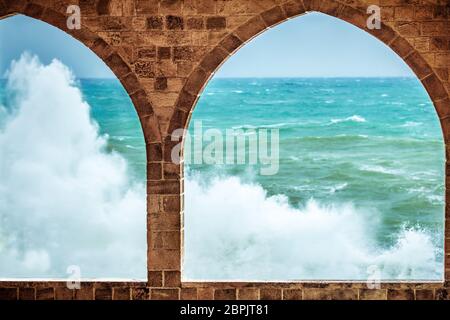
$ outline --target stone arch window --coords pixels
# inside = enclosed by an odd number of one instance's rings
[[[443,275],[444,150],[440,126],[429,97],[417,78],[364,78],[358,77],[325,79],[305,77],[260,78],[266,64],[279,64],[285,74],[287,69],[280,61],[287,51],[296,49],[292,41],[307,43],[314,48],[314,39],[305,36],[304,27],[311,33],[322,25],[325,32],[333,32],[327,25],[331,25],[345,36],[342,40],[349,47],[363,38],[356,39],[361,32],[343,22],[322,14],[310,14],[290,21],[290,29],[279,26],[250,42],[258,51],[241,49],[219,69],[200,97],[197,109],[192,115],[185,156],[185,224],[184,279],[209,280],[358,280],[363,281],[373,273],[382,281],[426,279],[440,281]],[[235,145],[241,137],[247,147],[237,147],[233,153],[247,153],[245,165],[239,165],[233,157],[232,164],[226,165],[226,155],[216,165],[207,159],[207,128],[200,132],[199,125],[220,129],[227,144],[226,129],[239,128],[230,144]],[[279,168],[273,175],[265,173],[271,168],[252,160],[249,153],[262,152],[248,148],[258,140],[259,146],[270,128],[279,129]],[[323,58],[315,60],[312,54],[298,55],[302,61],[289,67],[310,72],[309,65],[318,68],[331,63],[345,65],[353,72],[358,61],[343,62],[351,52],[332,44]],[[383,66],[382,61],[392,61],[388,47],[377,52],[381,57],[362,58],[367,63]],[[195,142],[204,135],[203,163],[194,160],[199,152]],[[264,54],[264,47],[277,46],[279,53]],[[221,74],[228,75],[234,71],[245,78],[220,78]],[[420,130],[407,128],[421,125],[422,121],[428,123]],[[419,178],[421,174],[432,175],[431,180]],[[229,145],[218,144],[225,154]],[[316,50],[305,46],[301,49],[307,52]]]
[[[16,15],[0,21],[3,59],[2,65],[9,70],[1,84],[2,107],[0,136],[2,189],[1,194],[1,278],[33,279],[42,278],[64,279],[68,277],[87,279],[111,278],[120,279],[146,279],[146,202],[145,179],[146,169],[145,142],[133,103],[117,77],[92,51],[66,34],[46,23],[21,15]],[[125,72],[120,68],[119,55],[111,52],[107,61],[119,63],[119,75]],[[53,38],[54,44],[45,41]]]

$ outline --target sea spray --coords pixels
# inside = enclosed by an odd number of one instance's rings
[[[8,112],[7,120],[0,129],[0,277],[29,278],[40,278],[44,277],[61,278],[67,276],[66,270],[69,265],[79,265],[83,278],[146,278],[146,230],[145,187],[129,180],[127,163],[121,155],[106,151],[107,138],[98,134],[98,125],[90,117],[90,107],[85,101],[69,69],[56,60],[45,66],[35,57],[25,54],[17,61],[13,62],[8,75],[7,87],[8,97],[6,108]]]
[[[367,280],[369,270],[375,266],[379,271],[382,280],[415,279],[440,279],[442,275],[442,256],[428,232],[415,228],[404,228],[393,234],[394,244],[390,247],[386,248],[377,243],[374,231],[379,222],[375,213],[348,204],[332,205],[323,205],[312,199],[303,206],[298,208],[292,207],[284,196],[269,196],[261,186],[256,184],[244,183],[236,177],[216,178],[204,183],[198,175],[188,177],[185,188],[186,193],[184,278],[188,280],[262,280],[266,281],[293,280]]]

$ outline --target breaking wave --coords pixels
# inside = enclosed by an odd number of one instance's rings
[[[369,272],[373,272],[375,266],[383,280],[410,279],[441,279],[443,265],[439,247],[430,233],[419,228],[403,228],[393,235],[394,239],[392,246],[384,247],[376,242],[375,227],[378,223],[376,213],[349,204],[325,205],[311,199],[301,208],[292,207],[285,196],[268,196],[266,192],[260,185],[244,183],[236,177],[215,178],[206,184],[199,176],[190,176],[186,183],[184,279],[189,280],[292,280],[363,280],[368,278]]]
[[[358,115],[354,115],[349,117],[341,119],[332,119],[331,122],[332,124],[344,122],[358,122],[360,123],[368,121],[365,118]]]
[[[90,119],[90,107],[85,101],[69,69],[56,60],[47,65],[42,65],[36,57],[26,54],[11,65],[6,86],[7,104],[2,110],[3,120],[0,126],[0,278],[20,278],[67,277],[66,268],[71,265],[80,266],[82,278],[146,278],[146,198],[144,185],[130,182],[126,160],[117,153],[106,153],[107,136],[100,136],[98,125]]]

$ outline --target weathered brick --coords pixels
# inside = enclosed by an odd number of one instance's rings
[[[175,163],[164,163],[163,166],[163,176],[165,180],[176,179],[182,178],[181,177],[181,170],[182,170],[180,165]],[[176,199],[172,198],[173,199],[171,203],[165,203],[163,209],[166,213],[168,211],[171,212],[178,212],[180,209],[180,200],[178,196]]]
[[[150,235],[152,248],[159,249],[176,249],[180,248],[180,233],[177,231],[158,231],[156,232],[152,232]]]
[[[360,289],[359,292],[359,299],[362,300],[386,300],[387,298],[387,290],[383,289]]]
[[[435,102],[434,104],[438,114],[440,118],[450,117],[450,101],[448,98]],[[447,259],[446,262],[449,263],[450,263],[450,259]]]
[[[187,28],[191,30],[200,30],[204,28],[204,21],[202,17],[191,17],[187,19],[186,24]]]
[[[179,289],[151,289],[151,299],[154,300],[178,300],[179,298]]]
[[[148,277],[147,282],[148,280],[148,286],[153,287],[162,287],[163,281],[163,275],[162,271],[149,271],[148,273]]]
[[[445,288],[439,288],[441,289],[436,289],[435,299],[440,300],[450,300],[450,298],[449,289]]]
[[[430,22],[426,21],[428,22],[423,22],[422,25],[421,32],[422,30],[422,35],[427,36],[433,36],[446,35],[450,34],[450,23],[449,21],[443,22],[435,22],[437,21]]]
[[[35,300],[35,288],[25,288],[21,287],[23,288],[19,288],[19,300]]]
[[[434,290],[430,289],[416,289],[415,292],[415,299],[418,300],[434,300],[435,296],[434,295]]]
[[[203,86],[205,82],[209,77],[209,73],[205,72],[205,70],[201,69],[196,69],[190,76],[185,85],[184,90],[194,95],[198,95],[197,94]]]
[[[150,297],[150,292],[149,288],[145,287],[135,287],[137,288],[132,288],[132,293],[131,291],[132,299],[133,300],[148,300]]]
[[[231,34],[226,37],[220,42],[220,46],[225,49],[228,53],[232,53],[242,45],[242,41],[236,36],[233,34]]]
[[[259,290],[255,288],[241,288],[243,289],[238,289],[237,298],[240,300],[258,300],[259,298]]]
[[[447,92],[445,88],[441,82],[436,75],[433,74],[433,75],[426,77],[422,82],[425,87],[433,99],[443,99],[447,97]]]
[[[214,289],[210,287],[206,287],[208,288],[198,288],[197,294],[198,296],[198,300],[213,300],[214,298]]]
[[[306,300],[357,300],[357,290],[351,289],[327,289],[317,288],[315,289],[305,289],[303,292],[303,299]]]
[[[179,230],[181,222],[179,221],[181,221],[179,213],[175,214],[171,213],[171,214],[166,213],[164,214],[150,214],[149,217],[149,223],[151,226],[152,230],[169,231],[174,231]]]
[[[413,22],[396,22],[395,26],[397,30],[402,36],[406,37],[415,36],[419,36],[421,32],[421,28],[419,23]]]
[[[183,300],[197,300],[197,289],[195,288],[182,288],[180,294],[180,299]]]
[[[302,300],[303,293],[301,289],[284,289],[283,292],[283,300]]]
[[[216,16],[214,17],[208,17],[206,21],[206,28],[209,29],[225,29],[227,25],[226,22],[226,17]]]
[[[244,25],[240,26],[235,32],[235,34],[240,40],[244,42],[248,40],[256,35],[265,29],[266,29],[266,26],[264,22],[260,16],[256,16],[247,21]]]
[[[196,0],[195,3],[196,12],[200,14],[211,14],[215,12],[216,6],[216,1],[204,0]]]
[[[155,77],[155,66],[154,62],[148,61],[137,61],[134,66],[135,73],[140,77],[145,78],[151,78]]]
[[[0,300],[17,300],[17,288],[0,288]]]
[[[435,62],[436,66],[441,67],[449,67],[450,65],[450,53],[439,53],[434,57],[436,57]]]
[[[419,53],[413,53],[406,58],[405,61],[411,68],[416,74],[419,79],[421,79],[431,74],[432,70],[428,64],[422,57]]]
[[[167,29],[172,30],[183,30],[184,28],[184,21],[183,17],[177,16],[170,15],[166,16],[166,25]]]
[[[180,250],[162,249],[149,249],[148,254],[148,258],[151,263],[150,266],[153,270],[162,270],[166,269],[171,270],[180,270],[181,258],[181,254]]]
[[[123,78],[122,79],[122,83],[129,94],[136,92],[141,89],[141,86],[139,81],[135,74],[131,73]]]
[[[407,7],[409,6],[398,6],[400,7],[395,7],[395,19],[399,21],[410,21],[414,20],[414,8],[413,6]]]
[[[156,49],[153,45],[152,47],[140,48],[138,50],[137,55],[138,59],[152,59],[156,58]]]
[[[55,299],[54,288],[37,288],[36,291],[36,300],[53,300]]]
[[[117,77],[120,78],[126,75],[131,72],[131,70],[127,63],[116,53],[112,53],[109,57],[105,59],[105,61],[110,67],[114,72]]]
[[[161,161],[162,159],[162,148],[161,144],[155,143],[151,143],[153,144],[147,144],[146,147],[147,160],[150,161]]]
[[[445,20],[449,19],[450,15],[450,4],[446,4],[448,5],[435,6],[433,12],[433,18],[436,19],[440,19]]]
[[[94,290],[92,286],[83,286],[79,289],[75,290],[74,295],[74,299],[77,300],[93,300],[94,298]]]
[[[387,299],[390,300],[414,300],[414,290],[410,289],[388,289],[387,292]]]
[[[423,20],[431,20],[433,17],[433,7],[431,6],[416,6],[415,9],[415,19],[420,21]]]
[[[113,288],[113,300],[130,300],[130,288],[125,287],[123,288],[119,287],[117,288]]]
[[[179,194],[180,190],[180,185],[179,181],[148,181],[147,185],[152,194]]]
[[[200,65],[202,68],[208,72],[212,72],[216,70],[223,61],[228,57],[228,53],[219,47],[217,47],[214,49],[206,55]]]
[[[408,55],[414,51],[414,49],[409,43],[409,42],[404,39],[400,37],[398,37],[392,42],[390,46],[400,57],[404,57]]]
[[[260,289],[260,299],[263,300],[281,300],[282,296],[282,292],[281,289]]]
[[[111,0],[99,0],[97,3],[96,10],[99,15],[106,15],[110,13],[110,4]]]
[[[434,50],[450,50],[450,37],[432,37],[431,40],[431,48]]]
[[[153,109],[150,103],[146,93],[143,89],[137,91],[130,95],[130,97],[140,117],[141,118],[152,115],[153,113]],[[150,144],[150,141],[146,141],[149,142]]]
[[[136,0],[136,12],[139,14],[154,14],[158,12],[158,2],[156,1],[140,0]]]
[[[272,26],[272,25],[281,21],[285,19],[284,11],[280,8],[282,7],[277,6],[261,14],[262,18],[267,26]]]
[[[178,13],[181,11],[182,3],[184,1],[176,0],[161,0],[160,3],[160,11],[164,13]]]
[[[236,300],[237,296],[236,295],[236,289],[216,289],[214,292],[214,299],[217,300]]]
[[[95,291],[95,300],[112,300],[112,288],[96,288]]]
[[[34,3],[30,3],[26,5],[24,12],[27,16],[32,17],[38,19],[40,18],[44,10],[40,5],[32,4]]]
[[[164,287],[180,287],[181,283],[181,272],[179,271],[164,271]]]
[[[55,289],[55,299],[58,300],[72,300],[74,295],[74,290],[70,289],[66,287],[58,287],[56,288]]]
[[[359,27],[366,29],[367,23],[367,17],[369,17],[362,12],[354,8],[346,6],[340,13],[339,16],[342,19]]]
[[[160,16],[149,16],[151,17],[147,17],[147,22],[146,24],[148,29],[155,30],[159,30],[163,29],[163,18]]]
[[[120,17],[102,16],[99,21],[100,23],[100,28],[104,31],[124,31],[129,30],[131,29],[132,21],[131,17]]]
[[[169,47],[158,47],[157,54],[158,61],[159,60],[163,60],[172,58],[171,57],[171,48]]]
[[[158,77],[155,79],[154,88],[155,90],[159,91],[166,90],[167,88],[167,78],[165,77]]]
[[[305,12],[305,10],[302,4],[298,1],[293,0],[288,2],[283,5],[283,9],[285,12],[287,17],[292,17],[301,14]]]

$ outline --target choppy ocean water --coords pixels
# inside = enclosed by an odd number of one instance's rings
[[[202,271],[209,278],[239,278],[251,279],[254,271],[262,280],[291,279],[364,279],[376,269],[381,279],[412,278],[440,278],[442,274],[442,248],[444,197],[444,148],[438,119],[430,99],[418,80],[411,78],[355,78],[295,79],[215,79],[209,83],[198,104],[191,121],[202,120],[203,127],[236,128],[278,128],[280,137],[280,161],[278,173],[270,176],[258,175],[258,170],[247,166],[189,166],[193,179],[209,180],[209,186],[202,189],[203,195],[214,196],[208,189],[227,195],[221,184],[233,189],[228,199],[216,199],[219,214],[228,218],[209,217],[215,209],[207,210],[196,219],[196,207],[201,206],[202,200],[186,187],[186,256],[187,271],[191,277],[197,279],[199,261],[204,261]],[[215,249],[197,254],[197,249],[208,235],[208,230],[199,236],[195,234],[202,224],[211,224],[210,233],[221,239],[210,246]],[[277,204],[249,205],[278,197],[282,198]],[[230,261],[222,268],[209,268],[219,261]],[[228,177],[240,177],[239,187]],[[252,259],[256,262],[253,271],[248,267]],[[237,224],[229,223],[230,218],[238,220]],[[263,192],[265,197],[251,194]],[[219,219],[221,224],[216,225],[213,219]],[[238,228],[238,233],[226,228]],[[196,204],[190,205],[190,198]],[[252,219],[245,219],[247,213]]]
[[[280,129],[280,164],[278,173],[270,176],[259,175],[256,168],[246,165],[188,165],[186,188],[184,277],[188,279],[297,280],[321,279],[352,280],[376,277],[383,279],[441,279],[443,274],[444,148],[438,120],[429,97],[416,78],[376,78],[287,79],[213,79],[202,95],[191,121],[201,120],[204,128]],[[18,71],[12,86],[3,81],[0,87],[0,96],[6,111],[0,124],[0,200],[0,253],[0,277],[64,277],[67,264],[81,264],[85,277],[145,278],[145,148],[138,119],[126,93],[117,80],[65,80],[56,87],[42,81],[56,73],[64,73],[63,67],[34,65],[24,62],[22,68],[32,68],[37,76],[22,77]],[[28,195],[14,196],[13,191],[50,195],[62,189],[74,195],[63,194],[24,201]],[[60,145],[51,139],[58,132],[53,125],[59,121],[70,125],[56,128],[62,131]],[[64,89],[79,88],[79,95],[57,97]],[[49,161],[42,150],[57,153],[59,162]],[[27,90],[38,83],[42,95],[34,97]],[[27,119],[19,110],[37,110],[34,118]],[[33,128],[21,131],[12,124],[21,122]],[[83,100],[89,104],[84,115],[77,111]],[[30,170],[25,176],[23,167],[14,171],[10,167],[21,163]],[[75,148],[73,153],[59,148],[64,143]],[[68,113],[54,111],[66,105],[72,106]],[[100,175],[95,163],[98,159],[104,161]],[[14,144],[10,142],[14,134],[21,136]],[[24,189],[27,178],[41,183],[31,183]],[[35,151],[21,153],[19,148],[29,148]],[[92,143],[90,150],[80,144]],[[57,197],[65,200],[54,203]],[[53,117],[39,116],[46,113]]]

